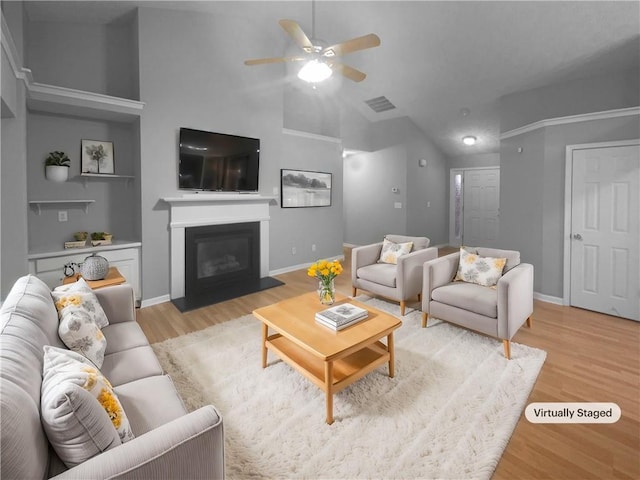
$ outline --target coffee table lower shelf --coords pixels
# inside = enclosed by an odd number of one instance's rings
[[[341,358],[330,359],[326,360],[316,356],[297,345],[292,341],[280,334],[272,334],[265,340],[265,347],[274,352],[277,356],[299,372],[325,392],[327,399],[327,423],[333,423],[333,412],[332,405],[333,395],[356,381],[385,363],[391,364],[392,358],[386,345],[379,341],[362,348]],[[393,377],[393,372],[390,368],[389,376]]]

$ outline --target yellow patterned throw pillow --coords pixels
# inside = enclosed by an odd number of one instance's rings
[[[101,452],[133,439],[134,435],[125,412],[110,383],[94,365],[81,355],[72,351],[45,345],[44,351],[42,392],[41,393],[41,414],[44,427],[50,442],[60,457],[67,466],[74,466]]]
[[[460,259],[457,274],[453,281],[462,281],[490,287],[495,286],[502,275],[502,272],[506,263],[506,258],[482,257],[474,253],[467,251],[464,246],[460,250]]]
[[[399,243],[395,243],[390,241],[385,238],[383,244],[380,256],[378,262],[380,263],[397,264],[398,258],[403,255],[410,253],[413,246],[413,242]]]

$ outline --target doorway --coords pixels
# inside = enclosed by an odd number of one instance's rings
[[[476,168],[458,168],[450,170],[450,200],[449,245],[454,246],[468,245],[475,246],[493,246],[498,238],[499,226],[500,167],[478,167]]]
[[[564,300],[566,304],[607,314],[639,321],[640,313],[640,140],[568,146],[566,156]]]

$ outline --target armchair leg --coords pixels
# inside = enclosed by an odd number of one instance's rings
[[[352,297],[355,297],[357,294],[357,289],[356,287],[352,287]]]
[[[418,297],[418,301],[420,302],[422,298],[422,296],[419,292]]]
[[[428,313],[424,312],[422,314],[422,328],[426,328],[427,327],[428,315],[429,317]]]
[[[526,321],[527,327],[530,328],[532,327],[532,320],[533,320],[532,316],[529,316]]]
[[[505,339],[503,340],[504,352],[505,356],[509,361],[510,359],[510,341]]]
[[[406,301],[402,300],[401,302],[400,300],[400,310],[401,316],[403,316],[405,315]]]

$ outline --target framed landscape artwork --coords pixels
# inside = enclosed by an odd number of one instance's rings
[[[102,174],[115,174],[114,163],[114,153],[113,142],[104,141],[88,140],[81,140],[81,173]]]
[[[331,193],[332,173],[299,170],[281,169],[281,208],[318,207],[331,206]]]

